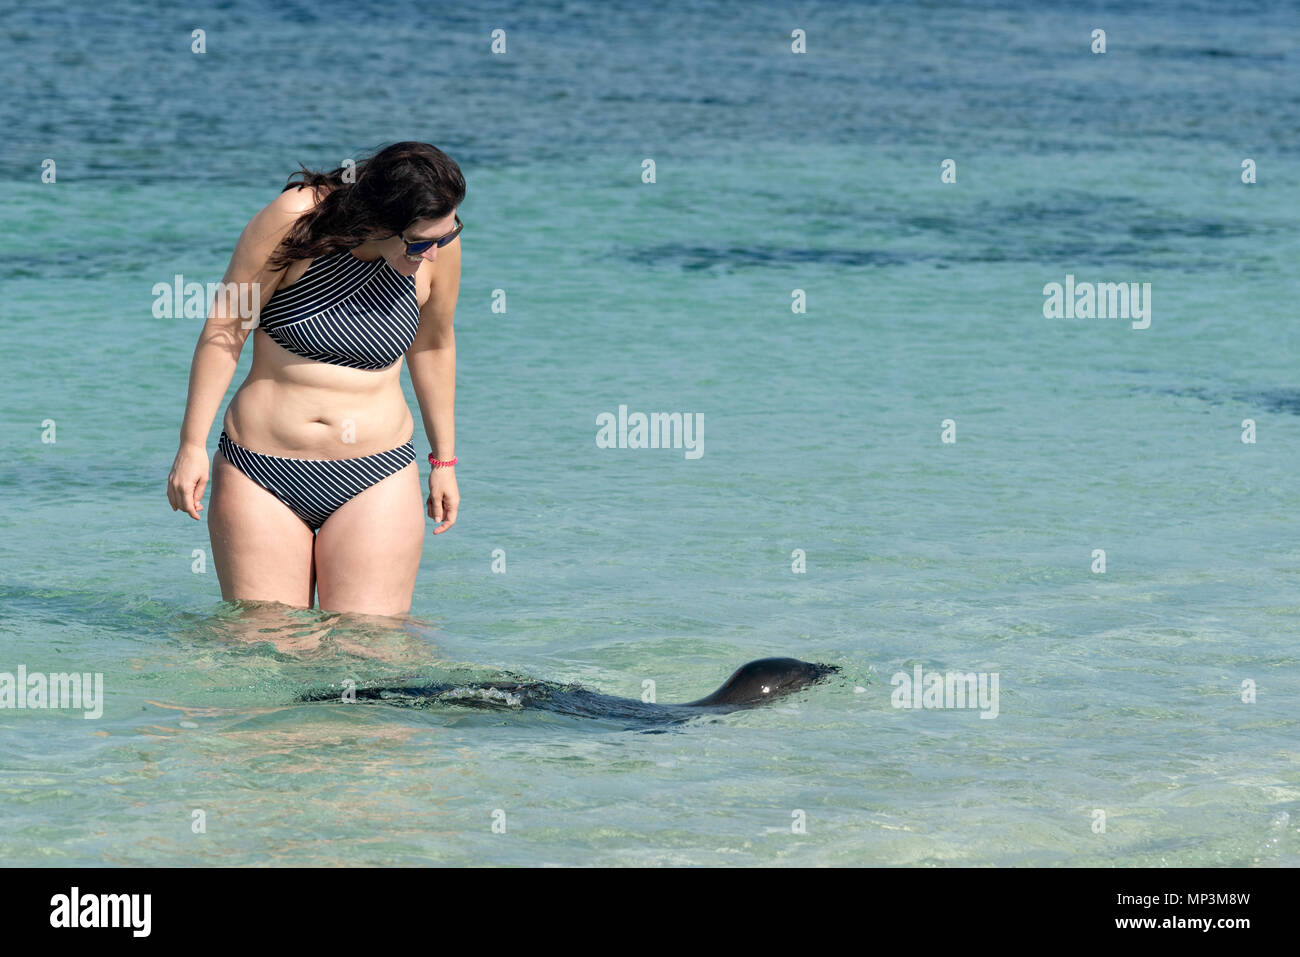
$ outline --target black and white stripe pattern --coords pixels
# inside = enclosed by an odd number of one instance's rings
[[[341,506],[366,489],[415,461],[413,442],[385,452],[349,459],[296,459],[253,452],[234,443],[223,430],[217,447],[228,461],[251,479],[278,498],[308,524],[314,533]]]
[[[285,289],[278,290],[261,310],[259,324],[273,340],[290,352],[308,359],[359,369],[383,369],[395,363],[413,343],[420,318],[414,277],[403,276],[391,268],[383,257],[371,262],[357,259],[347,250],[337,254],[316,259],[302,277]]]

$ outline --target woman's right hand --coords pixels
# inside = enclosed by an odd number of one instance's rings
[[[202,510],[201,498],[209,478],[210,465],[205,446],[200,445],[183,445],[179,448],[167,482],[167,495],[173,511],[183,510],[197,521],[200,517],[198,513]]]

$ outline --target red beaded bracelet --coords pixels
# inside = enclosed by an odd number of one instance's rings
[[[434,467],[444,466],[445,467],[454,466],[458,461],[457,457],[453,457],[451,460],[445,461],[437,460],[432,452],[431,452],[428,457],[430,464]]]

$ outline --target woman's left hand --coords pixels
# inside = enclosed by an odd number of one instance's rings
[[[455,524],[460,500],[458,488],[453,466],[433,467],[429,477],[429,487],[430,493],[426,503],[428,515],[440,524],[432,531],[435,535],[443,533]]]

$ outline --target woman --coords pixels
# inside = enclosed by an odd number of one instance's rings
[[[209,474],[213,485],[207,521],[223,599],[272,601],[309,608],[317,592],[321,609],[381,615],[408,613],[425,534],[419,478],[412,442],[413,420],[399,382],[404,354],[432,450],[426,507],[439,535],[454,525],[460,500],[454,470],[455,347],[452,322],[459,289],[461,224],[457,212],[467,188],[458,164],[432,145],[402,141],[347,169],[295,172],[280,195],[251,220],[240,236],[223,281],[225,289],[251,289],[256,295],[251,317],[239,315],[239,296],[217,298],[195,347],[179,449],[167,483],[169,504],[198,520]],[[252,368],[227,409],[210,471],[205,441],[249,333],[255,329]]]

